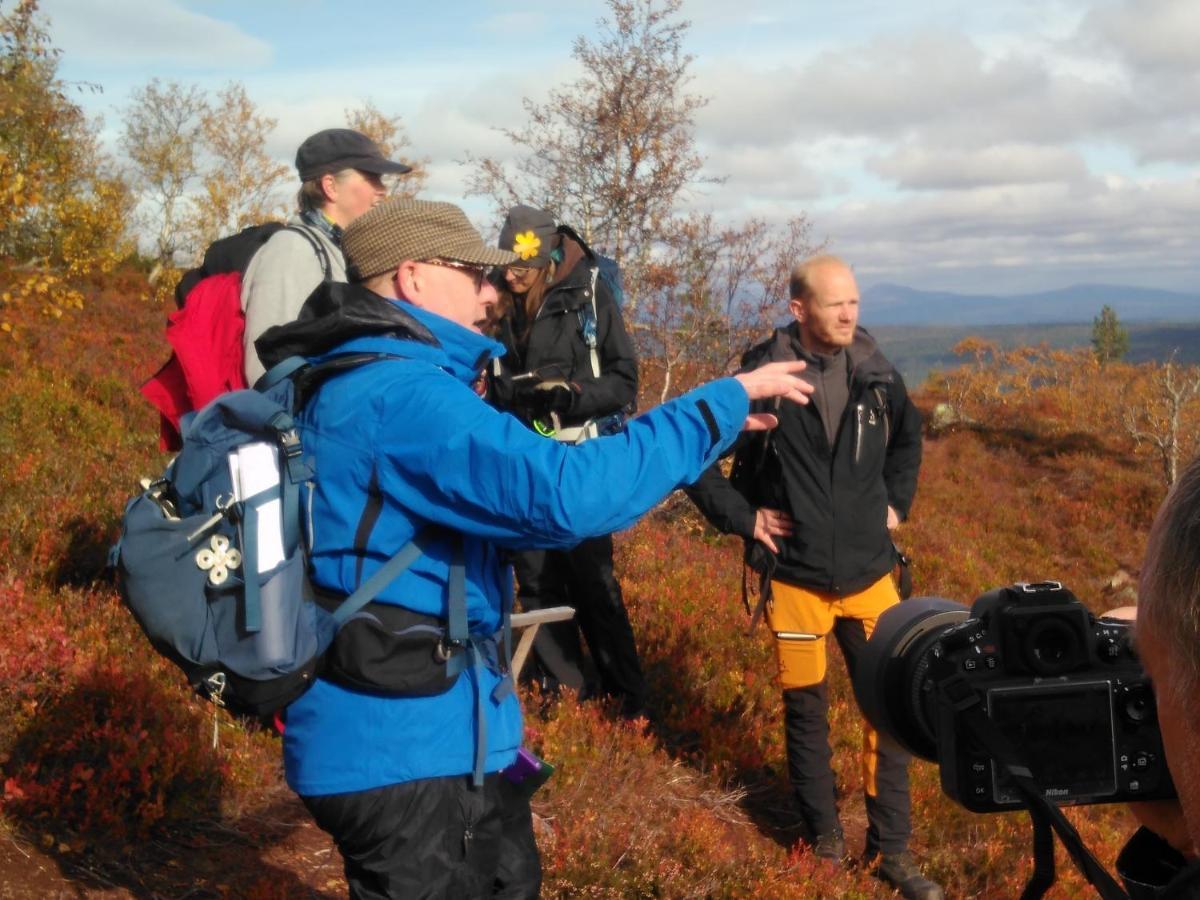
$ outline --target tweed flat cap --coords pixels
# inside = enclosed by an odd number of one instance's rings
[[[393,198],[380,203],[350,224],[342,238],[342,248],[351,266],[353,280],[362,281],[393,269],[406,260],[444,259],[476,265],[507,266],[519,261],[518,254],[488,247],[461,209],[453,204],[404,198]]]

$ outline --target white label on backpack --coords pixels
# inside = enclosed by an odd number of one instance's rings
[[[282,528],[282,509],[278,493],[280,478],[277,446],[266,442],[245,444],[229,455],[229,466],[236,497],[239,501],[272,488],[277,496],[258,507],[257,550],[257,571],[263,574],[285,561]]]

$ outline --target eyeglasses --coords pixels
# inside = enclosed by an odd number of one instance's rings
[[[492,268],[486,265],[470,264],[438,258],[432,258],[419,261],[426,264],[460,270],[470,275],[474,281],[475,290],[477,294],[481,291],[485,281]]]

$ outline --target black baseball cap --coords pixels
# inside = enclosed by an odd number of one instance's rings
[[[301,181],[307,181],[325,174],[351,168],[380,175],[389,174],[402,174],[411,172],[411,166],[386,159],[374,141],[362,133],[351,129],[338,128],[324,130],[308,137],[297,150],[296,165]]]

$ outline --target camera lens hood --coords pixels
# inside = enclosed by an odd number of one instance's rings
[[[968,618],[969,610],[962,604],[939,597],[919,597],[904,601],[885,610],[878,620],[854,673],[853,684],[856,699],[865,717],[880,734],[889,736],[911,753],[929,760],[936,760],[937,745],[933,727],[922,707],[922,674],[928,664],[928,650],[946,630]]]

